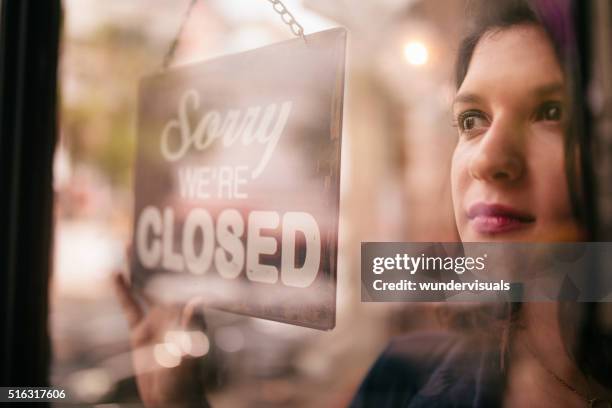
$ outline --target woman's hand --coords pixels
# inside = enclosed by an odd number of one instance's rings
[[[136,380],[141,399],[147,407],[209,407],[205,397],[200,367],[196,358],[185,356],[177,345],[168,343],[168,332],[183,333],[192,325],[197,302],[192,302],[184,307],[154,304],[149,299],[145,299],[146,309],[139,303],[125,277],[120,273],[114,273],[113,282],[120,303],[129,324],[133,363]],[[160,352],[170,358],[169,362],[160,361]],[[200,330],[205,329],[205,322],[200,318]]]

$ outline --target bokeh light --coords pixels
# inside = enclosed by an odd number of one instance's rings
[[[176,354],[177,347],[171,343],[163,343],[159,344],[156,344],[153,351],[155,360],[159,365],[165,368],[171,368],[175,367],[179,365],[181,360],[180,351]]]
[[[429,58],[429,52],[426,46],[423,42],[419,41],[411,41],[406,43],[404,47],[404,56],[407,62],[412,65],[419,66],[426,64]]]
[[[193,357],[201,357],[207,354],[210,348],[210,342],[207,336],[203,332],[197,331],[193,331],[188,333],[191,340],[191,349],[188,354]]]

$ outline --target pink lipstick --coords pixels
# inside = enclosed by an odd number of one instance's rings
[[[484,234],[495,234],[513,231],[528,227],[534,223],[535,217],[527,213],[515,209],[511,207],[499,204],[494,204],[476,203],[468,209],[467,215],[473,228],[478,232]]]

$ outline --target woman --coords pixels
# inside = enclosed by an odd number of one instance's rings
[[[512,2],[503,6],[495,1],[494,10],[486,10],[482,21],[462,43],[457,64],[457,92],[453,107],[459,137],[452,161],[451,182],[456,223],[462,241],[576,241],[587,237],[579,171],[581,150],[574,132],[569,132],[575,122],[570,114],[572,102],[572,71],[565,62],[576,60],[570,29],[562,23],[555,31],[547,24],[541,9],[533,8],[525,2]],[[477,320],[481,329],[418,334],[394,340],[372,368],[352,402],[353,407],[403,407],[460,406],[491,407],[495,406],[582,407],[612,400],[612,392],[602,384],[604,379],[589,376],[567,350],[572,349],[573,332],[559,322],[563,305],[557,303],[504,305],[501,311],[494,308],[453,314],[454,321]],[[197,368],[188,362],[177,368],[139,375],[137,379],[143,400],[150,406],[208,404],[190,399],[196,389]],[[164,332],[159,326],[179,313],[154,310],[145,316],[122,279],[117,277],[118,291],[132,329],[133,348],[151,344],[154,333]],[[135,355],[136,370],[147,363],[146,358]],[[563,23],[565,17],[556,15],[554,21]]]
[[[458,232],[463,242],[517,241],[521,242],[578,241],[588,237],[579,180],[580,151],[579,140],[572,130],[572,68],[570,63],[576,59],[568,21],[554,4],[538,8],[515,1],[502,5],[495,1],[495,10],[486,10],[475,30],[462,42],[457,63],[457,89],[453,110],[459,137],[452,161],[451,179],[454,211]],[[354,407],[508,406],[567,407],[609,406],[612,396],[609,378],[593,378],[576,360],[572,352],[576,335],[575,324],[580,316],[562,303],[515,303],[502,310],[485,307],[455,314],[454,318],[477,320],[476,328],[454,332],[414,335],[393,341],[371,370],[352,403]]]

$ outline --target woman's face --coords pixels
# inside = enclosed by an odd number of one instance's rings
[[[498,241],[550,241],[571,239],[578,229],[572,215],[564,163],[564,128],[567,102],[565,97],[564,76],[550,41],[542,29],[534,25],[520,25],[483,35],[475,48],[467,74],[457,93],[453,107],[459,133],[459,139],[453,157],[451,174],[454,211],[461,240],[465,242]]]

